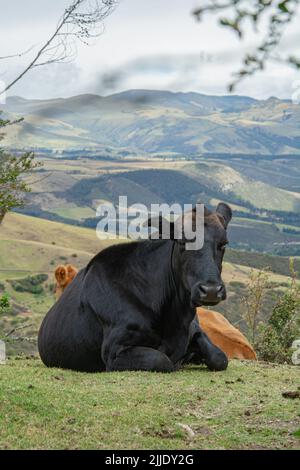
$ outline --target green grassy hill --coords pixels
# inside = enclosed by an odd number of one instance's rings
[[[39,360],[16,359],[8,361],[7,365],[0,365],[0,449],[188,449],[300,449],[300,428],[299,399],[283,398],[282,392],[296,391],[299,384],[299,369],[295,366],[282,366],[264,363],[231,361],[227,371],[212,373],[201,367],[187,367],[175,373],[169,374],[134,372],[88,374],[56,369],[46,369]]]

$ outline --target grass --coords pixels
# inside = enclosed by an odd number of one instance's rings
[[[277,210],[297,212],[300,197],[298,193],[292,192],[273,185],[271,177],[269,183],[250,178],[245,175],[242,168],[239,170],[231,167],[228,163],[214,162],[206,160],[205,163],[187,164],[184,171],[192,177],[204,178],[212,184],[218,184],[219,188],[223,188],[224,194],[224,198],[226,201],[226,192],[228,189],[240,199],[247,202],[260,209]]]
[[[45,272],[51,275],[58,264],[65,264],[70,263],[79,268],[85,266],[92,257],[98,252],[112,243],[112,240],[101,240],[97,238],[95,230],[60,223],[10,212],[5,218],[0,231],[0,280],[5,280],[9,278],[24,277],[24,272]]]
[[[225,255],[225,260],[230,263],[234,265],[238,265],[245,266],[252,268],[261,269],[267,269],[273,273],[278,274],[284,276],[290,276],[290,266],[289,257],[279,256],[272,255],[263,253],[242,251],[240,250],[235,250],[227,248]],[[295,268],[297,272],[300,270],[300,257],[294,257],[295,264]]]
[[[79,250],[92,253],[98,251],[109,243],[104,241],[100,241],[96,236],[95,230],[54,222],[50,222],[44,219],[13,213],[9,213],[5,218],[1,230],[1,240],[9,239],[20,240],[26,240],[32,242],[39,242],[49,246],[54,242],[56,246],[68,248],[72,245],[72,250]]]
[[[57,369],[46,369],[39,360],[10,359],[6,366],[0,366],[0,449],[266,449],[300,449],[300,442],[297,433],[300,426],[299,399],[282,398],[282,391],[296,390],[299,385],[299,369],[295,366],[282,366],[263,363],[232,361],[227,371],[219,373],[212,373],[201,367],[189,367],[172,374],[133,372],[87,374]],[[185,425],[189,426],[194,436],[185,429]]]
[[[299,201],[299,195],[264,183],[259,181],[253,182],[249,181],[246,185],[244,182],[236,185],[232,189],[234,193],[244,200],[251,203],[253,205],[258,208],[272,210],[276,210],[279,206],[281,211],[292,211],[297,212],[296,208]]]
[[[73,207],[69,208],[57,208],[52,210],[52,212],[62,217],[71,219],[72,220],[83,220],[90,217],[91,218],[95,217],[96,212],[94,210],[89,207]]]

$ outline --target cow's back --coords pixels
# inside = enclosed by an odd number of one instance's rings
[[[103,370],[104,366],[101,357],[102,329],[92,310],[86,305],[81,305],[81,293],[84,280],[85,270],[81,270],[70,285],[66,289],[60,298],[49,311],[43,320],[39,331],[38,340],[38,347],[41,358],[45,365],[49,367],[58,367],[89,371],[96,371]]]
[[[256,360],[256,354],[249,342],[241,332],[236,328],[222,315],[220,313],[202,308],[198,308],[197,311],[198,320],[202,329],[208,336],[212,342],[224,352],[225,352],[228,358],[247,359],[252,360]]]

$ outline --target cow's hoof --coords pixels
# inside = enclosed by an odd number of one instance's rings
[[[228,359],[226,355],[226,354],[221,351],[219,351],[214,354],[212,358],[207,362],[206,363],[207,367],[212,371],[222,371],[227,369],[228,365]]]

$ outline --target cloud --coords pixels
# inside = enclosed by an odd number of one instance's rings
[[[98,93],[104,95],[132,88],[165,89],[173,91],[195,91],[208,94],[227,94],[227,86],[232,80],[232,74],[240,69],[244,52],[253,50],[259,39],[256,34],[249,34],[244,42],[240,42],[228,29],[218,26],[213,15],[208,15],[203,23],[197,23],[191,15],[192,10],[201,0],[143,0],[121,0],[119,6],[105,23],[106,31],[93,47],[78,46],[78,56],[73,63],[54,65],[33,70],[9,92],[31,98],[50,98],[85,93]],[[70,0],[41,0],[37,2],[33,0],[16,0],[7,4],[4,15],[0,16],[0,28],[5,40],[1,44],[0,55],[23,50],[34,44],[40,44],[48,38],[62,12]],[[238,93],[260,98],[266,98],[271,95],[290,98],[292,83],[299,78],[299,72],[279,64],[271,64],[266,70],[242,82],[237,89]],[[5,63],[0,62],[0,79],[8,81],[28,62],[29,57],[24,57],[23,64],[18,60]],[[282,51],[295,51],[299,42],[298,24],[296,20],[284,38]]]
[[[129,61],[118,67],[112,67],[104,73],[96,76],[91,83],[90,87],[93,92],[101,94],[106,94],[129,88],[138,88],[169,89],[171,90],[180,89],[184,90],[194,88],[199,84],[199,79],[204,69],[208,69],[221,63],[221,58],[204,51],[199,51],[199,53],[183,54],[167,54],[144,57],[140,57],[133,60]]]
[[[18,82],[10,91],[9,95],[16,95],[28,97],[36,99],[48,99],[69,96],[83,93],[85,89],[82,79],[82,69],[75,63],[58,63],[36,68],[26,74],[23,79]],[[15,67],[10,69],[6,82],[17,75],[22,69],[19,67]]]

